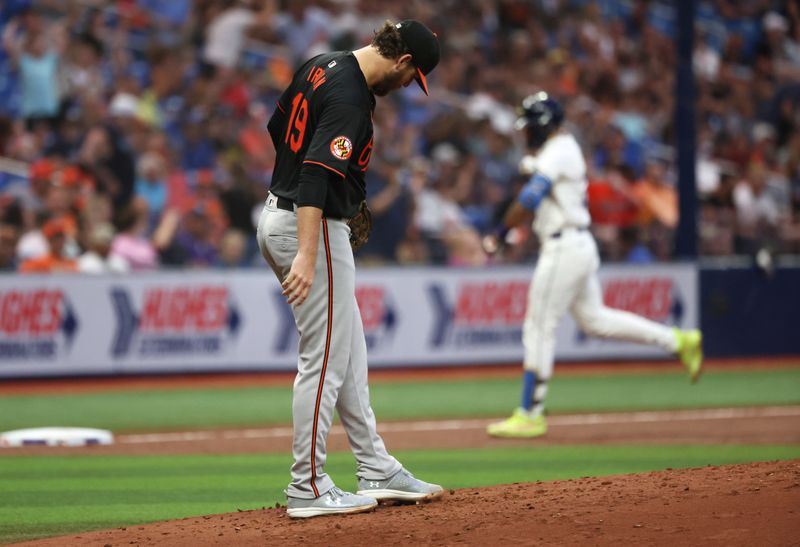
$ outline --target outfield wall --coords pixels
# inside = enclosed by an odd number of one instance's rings
[[[732,357],[771,355],[800,355],[800,265],[784,265],[768,271],[749,265],[736,266],[705,264],[700,271],[701,299],[701,322],[704,332],[706,353],[713,356]]]
[[[65,275],[0,277],[0,377],[49,376],[243,370],[291,370],[295,367],[297,336],[290,310],[272,273],[266,270],[210,271],[157,272],[132,276],[93,276]],[[521,334],[531,267],[504,267],[492,269],[360,269],[357,278],[357,296],[362,314],[372,367],[517,362],[522,360]],[[696,269],[690,265],[660,265],[651,267],[604,266],[601,273],[606,302],[665,323],[686,327],[698,324]],[[584,337],[570,317],[559,326],[557,348],[559,359],[657,358],[666,356],[661,350],[631,344],[599,341]]]

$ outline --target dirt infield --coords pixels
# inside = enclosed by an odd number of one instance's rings
[[[549,418],[549,431],[545,437],[533,440],[492,439],[486,435],[485,429],[490,420],[454,420],[415,422],[381,422],[378,429],[391,450],[474,448],[501,446],[541,446],[563,444],[760,444],[786,445],[800,444],[800,406],[766,407],[569,415],[560,415]],[[51,455],[131,455],[180,454],[287,453],[291,451],[291,426],[256,429],[240,429],[116,435],[114,445],[82,447],[51,447],[35,446],[0,449],[0,456]],[[345,451],[350,450],[342,426],[334,426],[329,434],[329,451]]]
[[[694,546],[699,545],[749,546],[756,545],[797,545],[800,529],[800,460],[643,473],[633,475],[499,486],[449,491],[443,499],[425,505],[382,506],[372,513],[291,521],[282,508],[267,509],[185,519],[25,543],[30,546],[162,545],[196,547],[219,545],[255,546],[268,545],[296,546],[323,545],[371,546],[376,545],[593,545],[597,546],[644,545]]]

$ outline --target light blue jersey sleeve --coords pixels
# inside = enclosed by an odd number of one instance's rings
[[[530,179],[520,192],[517,199],[522,206],[531,211],[535,211],[539,206],[541,202],[547,195],[550,191],[552,187],[552,181],[547,177],[537,172]]]

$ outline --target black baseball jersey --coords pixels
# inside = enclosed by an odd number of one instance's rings
[[[281,96],[268,126],[277,153],[270,191],[275,195],[291,200],[299,206],[311,205],[322,209],[325,217],[350,218],[356,213],[359,205],[365,198],[365,175],[371,155],[373,130],[372,115],[375,105],[375,99],[352,52],[338,51],[317,56],[306,62],[295,74],[291,83]],[[306,169],[302,178],[301,171],[310,165],[318,169]]]

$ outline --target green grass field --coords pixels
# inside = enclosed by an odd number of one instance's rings
[[[198,515],[258,508],[284,502],[283,490],[288,480],[290,454],[228,455],[20,457],[9,448],[0,459],[0,543]],[[55,425],[103,427],[119,432],[283,424],[289,423],[290,387],[281,386],[243,389],[165,390],[62,395],[8,396],[0,398],[0,431],[16,428]],[[400,459],[419,476],[433,478],[450,488],[619,474],[659,469],[800,458],[800,446],[594,446],[534,446],[515,448],[398,452]],[[697,386],[689,386],[683,374],[635,374],[622,372],[605,376],[556,376],[551,385],[550,410],[554,413],[800,404],[800,368],[717,371],[707,374]],[[374,383],[371,388],[374,406],[380,420],[444,417],[480,417],[505,415],[517,402],[519,386],[515,378],[447,381]],[[340,487],[354,488],[353,459],[349,453],[333,453],[326,468]]]
[[[0,431],[21,428],[59,425],[64,426],[99,427],[121,432],[273,425],[291,423],[291,385],[282,386],[214,389],[179,389],[70,394],[22,395],[0,397]],[[699,384],[691,386],[682,372],[636,374],[623,372],[600,376],[555,376],[550,385],[548,408],[552,414],[566,413],[764,405],[800,404],[800,367],[767,370],[732,370],[707,373]],[[507,414],[518,402],[520,383],[517,378],[484,378],[415,382],[372,383],[371,388],[373,407],[380,420],[501,416]]]

